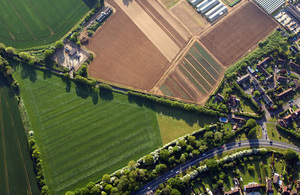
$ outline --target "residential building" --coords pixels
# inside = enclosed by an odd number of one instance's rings
[[[237,99],[238,98],[234,95],[230,95],[229,99],[228,97],[228,102],[227,102],[230,107],[233,108],[237,107],[239,105],[240,101],[241,100]]]
[[[257,79],[255,78],[254,77],[252,81],[254,85],[255,86],[259,85],[259,83]]]
[[[283,66],[286,64],[286,60],[282,59],[277,59],[276,63]]]
[[[231,124],[237,124],[241,126],[242,125],[246,122],[246,120],[242,118],[238,117],[232,117],[231,120]]]
[[[277,81],[281,83],[285,83],[285,85],[288,81],[288,79],[287,78],[282,76],[278,76],[277,79]]]
[[[265,94],[262,96],[264,101],[267,105],[272,106],[273,104],[273,102],[270,97],[266,94]]]
[[[294,81],[295,85],[295,90],[296,90],[300,87],[299,82],[296,78]]]
[[[295,20],[299,23],[300,23],[300,13],[296,7],[293,5],[291,4],[287,6],[286,9],[287,12],[292,15]]]
[[[236,187],[232,190],[224,193],[224,195],[242,195],[241,189],[238,187]]]
[[[245,185],[244,187],[244,191],[247,192],[259,191],[261,187],[261,184],[253,183],[251,184]]]
[[[240,85],[241,84],[245,82],[250,79],[250,74],[247,74],[237,79],[236,83]]]
[[[267,177],[266,178],[266,193],[269,194],[273,194],[272,181],[273,180]]]
[[[285,91],[284,91],[276,96],[278,97],[276,98],[282,98],[292,93],[294,91],[292,90],[294,89],[290,88],[288,89]]]
[[[270,75],[265,69],[263,66],[265,63],[259,63],[261,64],[257,64],[257,66],[256,66],[258,70],[260,70],[265,77],[269,77]],[[266,62],[265,60],[264,62]]]
[[[217,93],[215,96],[216,99],[221,102],[225,99],[224,98],[220,93]]]
[[[300,66],[293,62],[290,62],[290,67],[294,68],[298,70],[300,70]]]
[[[279,185],[279,183],[280,175],[278,173],[274,173],[273,179],[273,183]]]
[[[253,74],[256,72],[249,66],[247,68],[250,73]]]
[[[290,50],[294,52],[295,54],[299,53],[299,51],[293,44],[290,48]]]

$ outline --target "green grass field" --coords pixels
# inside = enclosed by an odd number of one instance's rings
[[[165,106],[161,105],[156,105],[158,123],[160,128],[161,135],[163,144],[169,143],[170,142],[177,138],[197,130],[207,125],[209,125],[213,122],[217,122],[219,119],[218,117],[208,116],[180,110],[181,109],[172,109],[172,110]]]
[[[99,181],[104,173],[111,173],[124,166],[131,160],[136,160],[142,156],[151,152],[162,145],[160,134],[155,111],[155,105],[138,99],[128,99],[128,96],[118,93],[113,93],[106,91],[100,92],[100,98],[97,93],[93,93],[88,90],[86,86],[77,85],[72,82],[64,82],[63,79],[50,73],[34,69],[25,65],[21,66],[17,64],[13,66],[15,70],[14,74],[16,78],[20,83],[21,95],[30,118],[31,125],[35,132],[36,141],[41,150],[46,180],[50,190],[51,194],[61,194],[68,190],[73,190],[76,188],[85,186],[90,181]]]
[[[18,108],[17,102],[12,93],[6,85],[2,75],[0,73],[0,143],[0,194],[39,194],[38,186],[35,178],[36,176],[33,169],[33,163],[30,156],[28,144],[27,139],[21,118],[19,113]]]
[[[267,123],[266,126],[267,124],[267,132],[268,136],[271,140],[284,142],[287,143],[296,145],[300,146],[300,142],[287,134],[288,133],[283,132],[279,132],[277,129],[275,124],[271,123]]]
[[[88,12],[95,2],[95,0],[88,1],[86,0],[70,0],[66,1],[58,0],[42,0],[44,1],[36,0],[2,0],[0,8],[0,22],[3,24],[0,30],[0,42],[3,42],[7,46],[12,46],[16,48],[27,48],[39,46],[52,43],[61,38]]]

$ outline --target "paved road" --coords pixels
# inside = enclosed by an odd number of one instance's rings
[[[172,170],[162,175],[154,180],[153,180],[145,185],[137,191],[131,194],[134,195],[140,195],[145,194],[149,191],[154,190],[158,187],[159,184],[163,183],[167,180],[172,177],[175,177],[180,171],[184,171],[190,167],[206,159],[211,158],[215,156],[224,152],[240,148],[249,147],[253,147],[262,146],[266,147],[269,146],[282,149],[286,149],[291,148],[295,150],[296,152],[300,153],[300,149],[296,146],[276,141],[269,142],[271,141],[268,140],[245,140],[245,141],[229,143],[225,145],[225,148],[219,147],[210,150],[202,155],[200,155],[188,161],[184,164],[180,165],[176,167]]]

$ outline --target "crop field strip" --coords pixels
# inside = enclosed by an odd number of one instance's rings
[[[22,97],[30,118],[31,123],[35,131],[36,139],[41,151],[44,164],[44,169],[45,175],[51,194],[60,194],[72,189],[85,186],[90,181],[97,181],[106,173],[110,173],[126,165],[128,161],[136,159],[152,151],[161,144],[161,140],[154,105],[150,104],[146,106],[141,107],[134,103],[130,103],[127,96],[122,94],[116,93],[112,94],[113,98],[109,100],[99,99],[95,100],[95,94],[91,95],[83,96],[85,94],[89,94],[89,91],[71,82],[70,92],[66,92],[66,85],[60,77],[52,75],[51,78],[44,77],[42,71],[32,69],[31,67],[15,65],[15,70],[14,74],[19,82],[22,92]],[[36,78],[33,83],[29,78]]]
[[[165,95],[172,94],[173,97],[182,98],[186,100],[199,102],[203,100],[212,90],[217,84],[222,76],[223,72],[223,67],[211,57],[205,49],[196,41],[190,48],[187,53],[179,63],[173,72],[167,78],[162,84],[160,89]],[[179,92],[174,92],[172,87],[172,83],[174,86],[176,82],[177,90],[182,87],[181,91],[185,91],[186,96],[182,96]],[[172,78],[172,82],[169,81],[170,78]]]
[[[268,35],[271,31],[275,29],[278,25],[273,19],[259,8],[252,2],[248,2],[240,8],[231,14],[219,23],[218,23],[208,31],[200,37],[200,41],[224,66],[228,66],[234,62],[252,47],[260,40]]]
[[[4,22],[4,27],[0,31],[0,42],[10,46],[26,48],[50,43],[60,38],[71,29],[71,27],[90,9],[83,1],[79,0],[62,1],[58,0],[45,0],[41,1],[37,0],[16,0],[12,1],[6,0],[1,1],[0,14],[0,22]]]
[[[18,107],[17,103],[9,88],[3,84],[3,80],[1,78],[0,81],[0,138],[1,142],[0,147],[0,194],[38,194],[39,192],[32,164],[33,163],[30,156],[27,139],[21,118],[19,114]]]

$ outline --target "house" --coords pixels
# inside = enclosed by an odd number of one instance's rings
[[[298,70],[300,70],[300,66],[293,62],[290,62],[290,67],[294,68]]]
[[[112,8],[110,7],[106,7],[104,11],[103,12],[107,15],[111,14],[112,12]]]
[[[238,187],[236,187],[232,190],[224,193],[224,195],[242,195],[241,189]]]
[[[287,125],[283,120],[279,120],[279,125],[285,128],[287,127]],[[274,178],[273,181],[274,183]],[[278,183],[277,182],[277,184],[278,184]]]
[[[259,85],[255,88],[261,93],[259,94],[264,94],[265,93],[265,89],[260,85]]]
[[[256,72],[249,66],[247,68],[250,73],[253,74]]]
[[[262,96],[264,101],[267,105],[272,106],[273,104],[273,102],[270,97],[266,94],[265,94]]]
[[[277,59],[276,63],[283,66],[286,64],[286,60],[282,59]]]
[[[224,98],[220,93],[217,93],[215,96],[216,99],[221,102],[225,99]]]
[[[238,117],[232,117],[231,120],[231,124],[235,124],[238,123],[236,124],[241,125],[245,123],[247,121],[245,119]]]
[[[106,17],[106,15],[103,11],[100,15],[100,17],[99,15],[96,19],[96,21],[100,23],[103,22]]]
[[[294,52],[295,54],[299,53],[299,51],[293,44],[290,48],[290,50]]]
[[[283,120],[287,125],[293,121],[293,119],[292,115],[287,115],[289,116],[285,116],[283,119]]]
[[[239,180],[237,178],[233,178],[234,187],[235,185],[236,187],[240,185]]]
[[[273,180],[267,177],[266,178],[266,193],[269,194],[271,194],[269,193],[273,194],[272,181]]]
[[[256,66],[258,70],[260,70],[265,77],[269,77],[270,75],[265,69],[263,66],[263,64],[257,64],[257,66]]]
[[[278,82],[285,83],[285,85],[288,81],[288,79],[287,78],[282,76],[278,76],[277,79]]]
[[[247,74],[239,78],[237,78],[239,79],[235,82],[240,85],[241,84],[245,82],[250,79],[250,74]]]
[[[247,192],[259,191],[261,187],[261,184],[253,183],[251,184],[245,185],[244,187],[244,191]]]
[[[279,181],[280,175],[278,173],[274,173],[273,179],[273,183],[279,185]],[[279,120],[279,122],[280,122],[280,121]],[[281,126],[282,126],[282,125],[281,124]]]
[[[285,91],[284,91],[281,93],[275,96],[278,98],[282,98],[288,95],[294,91],[292,90],[294,89],[290,88],[288,89]]]
[[[234,107],[238,106],[240,100],[235,97],[237,96],[233,95],[229,95],[231,96],[228,98],[228,105],[232,108],[236,108]]]
[[[255,78],[254,77],[252,81],[254,86],[260,85],[259,84],[259,83],[257,79]]]

